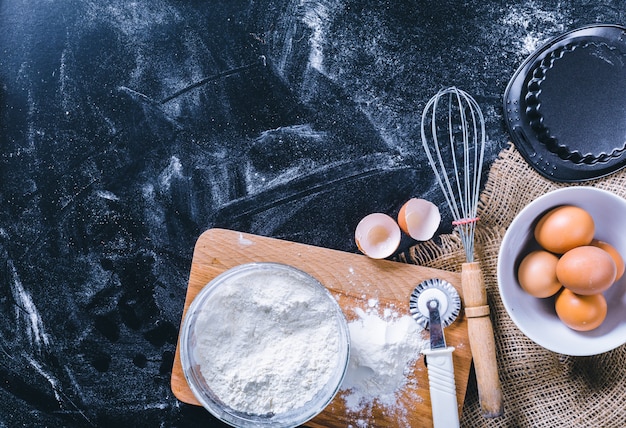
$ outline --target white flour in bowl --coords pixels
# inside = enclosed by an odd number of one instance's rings
[[[203,309],[196,327],[197,342],[194,351],[203,376],[209,382],[214,393],[225,404],[235,410],[257,414],[279,414],[302,406],[313,398],[329,381],[337,367],[340,349],[338,320],[335,315],[336,307],[320,289],[315,288],[288,274],[280,272],[257,272],[244,278],[234,278],[223,284]]]

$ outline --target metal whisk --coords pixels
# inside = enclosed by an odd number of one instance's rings
[[[474,261],[474,230],[477,219],[477,210],[484,153],[485,135],[484,117],[476,101],[467,93],[455,87],[449,87],[438,92],[427,104],[424,109],[421,122],[421,139],[428,159],[454,218],[453,225],[458,227],[468,263]],[[439,143],[446,140],[444,145]]]
[[[497,417],[503,414],[502,393],[498,373],[493,329],[489,316],[489,307],[480,265],[474,259],[474,231],[478,220],[477,211],[480,189],[485,140],[485,125],[483,115],[478,104],[469,94],[455,87],[449,87],[438,92],[426,105],[423,111],[421,122],[421,134],[422,144],[454,219],[453,224],[459,232],[466,255],[466,262],[461,265],[462,285],[466,316],[468,320],[469,341],[473,357],[482,412],[485,417]]]

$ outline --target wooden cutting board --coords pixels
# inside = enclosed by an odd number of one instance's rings
[[[276,239],[221,229],[210,229],[201,235],[195,246],[183,315],[193,299],[206,284],[222,272],[241,264],[251,262],[275,262],[287,264],[305,271],[325,285],[336,298],[348,320],[356,319],[355,308],[367,309],[372,301],[377,301],[381,311],[385,308],[391,308],[401,315],[408,314],[409,297],[415,286],[422,281],[431,278],[440,278],[452,283],[462,297],[460,274],[392,261],[371,259],[364,256]],[[407,426],[416,427],[432,427],[431,403],[429,394],[427,370],[421,355],[410,372],[407,386],[397,392],[397,404],[388,409],[375,403],[372,408],[356,413],[346,408],[342,390],[323,412],[305,425],[312,427],[345,427],[351,425],[374,427]],[[466,319],[462,311],[456,321],[444,330],[447,344],[456,348],[453,355],[459,415],[462,409],[470,370],[471,358]],[[195,405],[200,405],[188,386],[182,371],[179,350],[177,346],[170,384],[174,395],[182,402]],[[423,331],[424,338],[428,338],[428,331]]]

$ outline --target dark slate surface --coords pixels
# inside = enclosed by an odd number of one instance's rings
[[[204,410],[178,403],[170,391],[169,380],[193,248],[199,233],[211,227],[223,227],[354,252],[353,231],[358,220],[374,210],[394,214],[411,195],[430,199],[447,210],[419,145],[419,115],[426,101],[441,87],[455,84],[473,94],[486,114],[488,137],[487,164],[491,163],[508,139],[502,119],[501,99],[509,77],[538,44],[569,29],[596,22],[623,23],[626,7],[620,1],[419,1],[397,2],[347,1],[178,1],[174,0],[44,1],[0,1],[0,397],[0,426],[109,426],[117,422],[133,426],[191,426],[214,421]],[[158,102],[195,81],[244,66],[244,70],[210,81],[170,101]]]

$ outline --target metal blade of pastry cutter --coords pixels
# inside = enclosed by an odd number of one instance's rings
[[[446,343],[439,311],[439,307],[440,305],[438,299],[433,298],[427,301],[427,305],[429,310],[429,320],[430,342],[431,349],[437,349],[446,348]]]
[[[434,278],[423,281],[417,285],[411,294],[409,307],[410,313],[415,320],[424,328],[430,330],[430,310],[427,302],[435,298],[438,302],[438,311],[442,329],[453,323],[459,314],[461,306],[461,302],[459,294],[452,284],[442,279]]]

